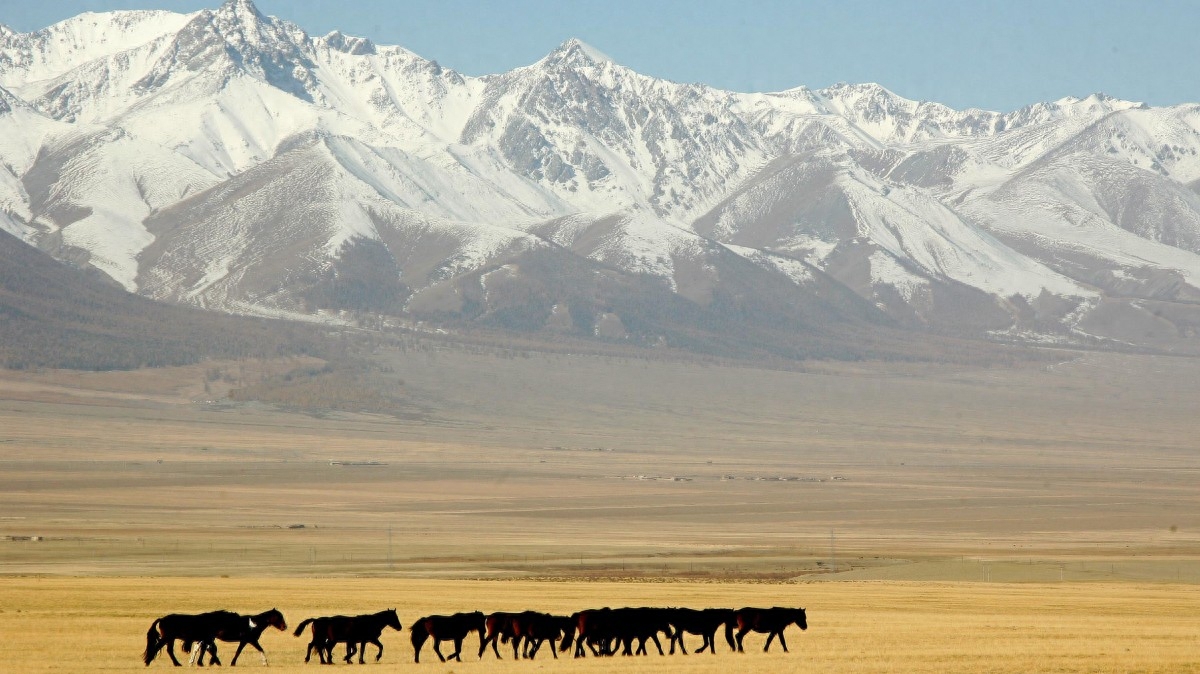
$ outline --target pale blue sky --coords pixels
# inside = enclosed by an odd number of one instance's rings
[[[314,35],[337,29],[385,44],[397,44],[463,73],[474,75],[498,72],[534,62],[567,38],[578,37],[639,72],[682,82],[700,82],[738,91],[773,91],[804,85],[817,88],[838,82],[877,82],[904,96],[920,100],[936,100],[958,108],[975,107],[1006,111],[1039,101],[1097,92],[1158,105],[1200,101],[1200,0],[1010,0],[1002,2],[959,0],[785,2],[780,0],[616,0],[581,2],[569,0],[256,0],[261,11],[293,21]],[[219,5],[221,0],[0,0],[0,22],[20,30],[33,30],[83,11],[141,8],[187,11]]]

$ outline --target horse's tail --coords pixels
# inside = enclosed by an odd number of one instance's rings
[[[562,630],[562,639],[559,646],[559,652],[565,653],[573,646],[575,635],[575,630],[574,625],[570,627]]]
[[[161,618],[154,620],[147,633],[147,645],[142,655],[142,659],[145,665],[149,666],[161,648],[161,643],[158,632],[158,628]]]
[[[428,632],[426,629],[424,620],[418,620],[411,625],[411,642],[415,651],[414,662],[419,662],[419,657],[421,649],[429,636]]]
[[[293,636],[297,637],[301,636],[304,630],[307,625],[317,619],[314,618],[309,618],[302,621],[293,632]]]

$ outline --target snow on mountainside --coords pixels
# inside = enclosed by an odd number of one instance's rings
[[[908,100],[874,83],[743,94],[661,80],[634,72],[578,40],[569,40],[529,67],[482,77],[464,76],[409,51],[336,32],[314,37],[288,21],[263,15],[249,0],[230,0],[219,7],[186,14],[158,11],[88,13],[25,35],[0,26],[0,227],[66,260],[98,268],[127,288],[153,297],[243,313],[375,312],[465,325],[482,324],[658,343],[722,345],[736,323],[759,349],[795,355],[794,346],[817,335],[858,335],[931,330],[965,336],[1193,350],[1200,312],[1200,105],[1155,108],[1098,95],[1039,103],[1007,114]]]

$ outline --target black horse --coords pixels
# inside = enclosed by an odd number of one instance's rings
[[[756,608],[749,607],[740,609],[736,613],[737,635],[736,633],[737,652],[744,652],[742,647],[744,635],[751,631],[769,634],[763,650],[767,653],[774,637],[778,636],[784,651],[789,652],[783,632],[788,625],[795,623],[802,631],[807,629],[806,613],[804,608],[784,608],[780,607],[766,608]]]
[[[661,656],[664,652],[657,634],[662,631],[670,640],[674,640],[674,633],[670,623],[670,613],[668,609],[648,607],[612,609],[612,628],[614,637],[623,644],[621,655],[647,655],[646,640],[652,640]],[[631,644],[636,639],[639,643],[638,648],[634,651]]]
[[[733,636],[733,629],[736,623],[736,612],[731,609],[712,608],[699,610],[687,608],[668,609],[670,621],[675,630],[675,634],[671,641],[670,654],[674,654],[677,642],[683,654],[687,654],[683,641],[684,632],[700,635],[703,640],[702,646],[694,652],[701,653],[707,649],[715,655],[715,640],[716,632],[721,626],[725,626],[725,637],[732,651],[737,651],[737,646]]]
[[[559,616],[533,611],[527,611],[515,616],[512,620],[512,629],[516,639],[523,639],[525,647],[524,657],[533,660],[544,642],[550,641],[550,651],[555,659],[558,659],[555,641],[562,640],[561,651],[565,652],[571,647],[576,628],[573,619],[567,616]],[[516,651],[516,646],[514,642],[514,658]]]
[[[402,627],[395,609],[388,609],[377,613],[352,616],[335,616],[307,619],[300,623],[294,632],[294,636],[300,636],[307,625],[312,623],[312,636],[304,662],[309,662],[313,649],[317,650],[321,664],[332,664],[333,658],[332,652],[337,643],[346,643],[346,655],[343,661],[350,663],[356,651],[359,655],[359,664],[365,664],[365,649],[367,644],[375,644],[378,650],[375,661],[382,659],[383,645],[379,639],[386,626],[400,631]]]
[[[433,639],[434,652],[443,663],[448,659],[440,652],[440,642],[445,641],[453,641],[456,649],[448,658],[461,662],[462,642],[470,632],[478,632],[481,644],[485,638],[485,617],[482,612],[476,611],[469,613],[457,613],[449,616],[435,615],[418,619],[411,627],[411,640],[415,652],[414,661],[419,663],[419,657],[422,646],[429,639]]]
[[[182,640],[184,652],[190,652],[194,643],[199,644],[198,664],[202,665],[206,650],[211,656],[211,664],[220,665],[215,644],[217,640],[239,643],[230,665],[235,667],[238,657],[247,644],[254,646],[259,652],[265,665],[267,661],[265,653],[258,642],[264,630],[271,626],[284,631],[287,626],[283,616],[276,608],[256,615],[244,615],[226,611],[216,611],[199,614],[170,614],[154,621],[147,633],[147,646],[142,658],[147,667],[165,646],[174,666],[182,666],[174,654],[174,640]]]

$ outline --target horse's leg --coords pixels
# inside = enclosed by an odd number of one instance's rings
[[[212,666],[220,666],[221,663],[218,657],[215,640],[208,642],[207,648],[210,658],[209,664]]]
[[[172,639],[166,640],[166,648],[168,655],[175,666],[182,666],[175,654],[174,649],[174,638],[170,638]],[[189,665],[192,663],[189,661]]]
[[[478,654],[478,658],[482,659],[483,655],[486,650],[488,643],[495,640],[495,634],[491,635],[486,635],[480,639],[480,646]],[[499,659],[499,655],[497,652],[497,656]]]
[[[446,659],[440,650],[440,642],[441,640],[435,637],[433,643],[433,647],[435,654],[439,657],[440,661],[444,663]]]
[[[771,644],[777,633],[773,631],[768,634],[768,637],[766,643],[764,647],[764,652],[769,652],[769,648]]]
[[[231,667],[236,665],[237,660],[244,648],[248,642],[243,641],[240,642],[230,663]],[[259,650],[261,651],[261,647]]]
[[[378,650],[375,660],[377,662],[381,660],[383,654],[384,648],[382,642],[378,637],[369,642],[377,646]],[[363,647],[365,651],[365,643]]]
[[[750,630],[747,628],[740,628],[736,634],[737,649],[736,649],[738,653],[744,652],[743,647],[743,640],[745,635]]]
[[[779,633],[779,641],[785,653],[789,651],[787,647],[786,642],[782,629]]]
[[[660,641],[657,636],[657,632],[651,635],[652,642],[654,642],[658,651],[661,656],[665,655],[662,647]]]
[[[245,642],[239,643],[239,646],[235,653],[234,657],[231,661],[230,666],[236,666],[237,659],[246,645],[252,646],[259,652],[262,663],[265,667],[269,664],[264,650],[256,639],[255,641]]]
[[[461,662],[461,653],[464,637],[461,637],[454,639],[455,651],[450,657],[455,660]]]

